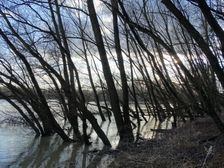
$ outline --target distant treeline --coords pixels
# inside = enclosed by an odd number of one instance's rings
[[[51,88],[47,89],[42,89],[45,97],[48,99],[59,99],[59,96],[56,90]],[[89,90],[83,90],[83,93],[87,102],[90,102],[95,101],[95,96],[93,91]],[[4,93],[6,96],[11,98],[12,99],[16,98],[15,97],[15,96],[8,88],[4,87],[0,87],[0,92]],[[110,101],[108,94],[109,93],[104,94],[102,90],[97,90],[98,98],[99,96],[99,101],[105,101],[103,100]],[[143,101],[143,93],[146,98],[147,96],[147,90],[136,93],[138,96],[139,101]],[[118,95],[120,100],[122,101],[122,91],[121,89],[117,89]],[[4,99],[4,97],[0,95],[0,99]],[[34,90],[30,90],[30,92],[34,92]],[[128,96],[130,96],[130,100],[132,99],[131,95]],[[24,99],[26,99],[26,98],[24,95]],[[105,94],[105,98],[104,100],[104,96]],[[26,95],[25,93],[23,94]],[[22,93],[22,90],[21,91]]]

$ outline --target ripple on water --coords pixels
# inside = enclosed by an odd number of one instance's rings
[[[26,151],[23,150],[26,149],[33,138],[33,136],[29,135],[30,131],[28,130],[21,129],[21,127],[17,127],[13,126],[14,127],[0,127],[0,166],[1,168],[5,167],[13,162],[15,162],[18,156]]]

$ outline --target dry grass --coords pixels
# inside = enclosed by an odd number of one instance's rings
[[[127,144],[119,149],[119,153],[116,153],[114,162],[110,166],[110,168],[151,168],[224,168],[224,136],[219,136],[210,140],[209,139],[220,134],[214,124],[210,119],[206,118],[184,124],[181,128],[173,129],[171,132],[163,134],[160,139],[154,140],[143,141],[135,145]],[[210,147],[210,153],[208,156],[209,150]]]

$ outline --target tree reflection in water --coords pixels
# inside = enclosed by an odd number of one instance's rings
[[[21,153],[18,157],[15,162],[12,163],[10,167],[30,167],[34,168],[45,167],[67,167],[86,168],[94,159],[96,155],[97,150],[95,149],[94,145],[88,146],[81,145],[76,143],[63,143],[59,136],[54,135],[56,136],[49,137],[37,138],[33,140],[33,141],[28,148],[29,149],[27,152]],[[103,154],[102,157],[104,157]]]
[[[44,167],[57,167],[64,168],[62,167],[89,168],[94,167],[103,168],[110,164],[113,160],[113,156],[108,154],[105,152],[102,141],[98,138],[95,132],[90,127],[88,132],[91,136],[91,141],[93,142],[90,146],[86,146],[81,144],[75,143],[63,143],[60,137],[56,135],[49,137],[45,137],[33,138],[27,137],[29,140],[22,153],[17,153],[16,152],[17,156],[14,162],[10,162],[10,167],[30,167],[35,168]],[[168,120],[162,123],[157,122],[154,118],[150,118],[148,123],[142,122],[140,126],[139,133],[140,137],[148,139],[153,138],[157,136],[157,132],[151,131],[149,130],[153,129],[158,129],[162,128],[165,129],[169,129],[172,122]],[[100,123],[101,128],[102,128],[107,136],[110,140],[113,148],[116,148],[119,142],[119,137],[116,131],[116,126],[113,120],[110,122],[104,122]],[[134,134],[137,135],[137,129],[134,129]],[[19,144],[19,138],[18,141],[14,142]]]

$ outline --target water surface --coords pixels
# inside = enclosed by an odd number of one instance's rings
[[[89,166],[89,165],[93,165],[99,168],[104,168],[108,166],[113,160],[112,156],[105,154],[99,155],[100,151],[103,147],[103,144],[94,131],[90,127],[87,133],[91,134],[91,141],[93,142],[91,146],[86,146],[75,143],[63,143],[61,139],[56,135],[49,137],[42,137],[36,138],[31,130],[26,127],[15,125],[0,124],[0,168],[4,168],[8,167],[15,168],[43,168],[49,167],[72,168],[72,167],[79,168],[85,168]],[[163,123],[159,123],[155,121],[152,117],[147,123],[142,122],[140,130],[141,136],[148,139],[157,136],[154,131],[153,133],[150,128],[170,128],[171,126],[169,121]],[[117,148],[116,147],[119,141],[119,136],[117,136],[116,126],[113,118],[111,122],[107,121],[105,122],[101,122],[100,117],[96,115],[99,124],[105,133],[108,137],[111,143],[113,148]],[[18,115],[12,107],[4,101],[0,99],[0,103],[2,111],[0,113],[0,122],[8,117]],[[136,128],[134,132],[136,135]]]

